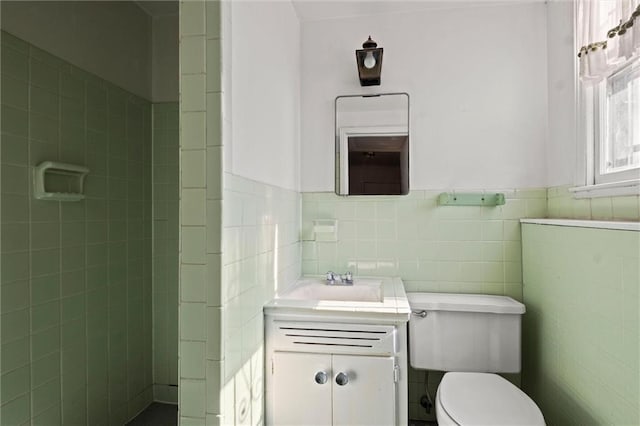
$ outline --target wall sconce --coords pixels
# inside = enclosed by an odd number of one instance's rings
[[[360,82],[361,86],[369,86],[380,85],[381,77],[381,70],[383,54],[383,48],[378,48],[376,42],[371,39],[370,35],[367,40],[362,45],[363,49],[356,50],[356,58]]]

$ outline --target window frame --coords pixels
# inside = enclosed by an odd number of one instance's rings
[[[577,149],[578,156],[576,178],[580,185],[569,189],[573,194],[575,198],[591,198],[609,196],[640,195],[640,167],[611,173],[600,173],[601,167],[601,154],[606,139],[605,124],[607,119],[606,102],[606,93],[608,79],[628,66],[640,66],[640,58],[633,58],[622,64],[601,82],[590,86],[582,83],[579,76],[579,60],[576,56],[574,63],[574,70],[576,93],[577,121],[578,127],[576,134],[578,138]],[[579,50],[577,33],[580,28],[578,24],[577,2],[574,2],[574,39],[575,51]]]
[[[596,111],[594,116],[595,132],[594,161],[593,165],[594,173],[594,180],[595,184],[611,183],[631,180],[636,179],[640,179],[640,165],[629,169],[606,173],[601,172],[604,166],[602,158],[604,149],[610,147],[607,143],[607,126],[609,123],[608,111],[606,106],[608,85],[611,78],[629,68],[635,68],[640,70],[640,58],[633,58],[621,65],[596,87],[595,92],[595,107]]]

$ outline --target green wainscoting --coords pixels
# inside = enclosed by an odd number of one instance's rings
[[[544,217],[546,213],[546,188],[507,191],[505,204],[500,206],[454,206],[438,205],[438,196],[443,191],[411,191],[410,195],[401,197],[340,197],[332,193],[303,193],[302,218],[302,269],[305,274],[323,274],[330,269],[340,273],[350,269],[356,275],[375,275],[398,276],[402,278],[408,291],[464,292],[508,295],[521,300],[520,218]],[[315,241],[312,222],[317,219],[336,219],[338,224],[338,242]]]
[[[578,199],[574,198],[572,193],[568,190],[570,186],[549,187],[547,191],[548,218],[558,218],[592,220],[640,221],[640,195],[614,196]]]
[[[299,239],[301,198],[299,192],[225,173],[222,209],[223,227],[221,308],[215,308],[213,317],[221,323],[219,346],[208,352],[207,359],[213,369],[221,372],[221,392],[226,395],[231,392],[236,403],[226,407],[225,418],[235,418],[235,424],[259,424],[263,422],[264,354],[263,312],[262,306],[274,297],[278,289],[295,281],[300,275],[300,246]]]
[[[527,307],[523,325],[523,389],[537,402],[550,425],[593,425],[597,424],[636,425],[640,423],[640,353],[639,303],[640,267],[640,232],[541,225],[523,224],[523,276],[524,302]]]

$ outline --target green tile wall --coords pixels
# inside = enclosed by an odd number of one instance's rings
[[[299,239],[301,198],[299,193],[226,173],[224,183],[222,257],[223,272],[221,356],[224,361],[223,380],[225,390],[234,394],[235,405],[227,407],[223,413],[226,424],[261,424],[263,420],[263,330],[263,315],[262,306],[273,298],[279,286],[293,283],[300,275],[300,244]]]
[[[222,162],[223,152],[222,102],[225,92],[220,84],[221,45],[221,1],[185,1],[180,2],[180,238],[179,367],[179,421],[181,425],[223,425],[222,412],[225,403],[233,405],[235,400],[223,395],[221,378],[224,370],[224,361],[221,355],[222,306],[221,233],[222,226],[223,170]]]
[[[2,120],[1,253],[2,269],[1,284],[2,315],[1,424],[123,424],[152,400],[151,351],[151,127],[150,103],[2,31],[1,67],[2,91],[0,100]],[[46,160],[83,164],[90,169],[85,188],[86,199],[79,202],[37,201],[32,196],[32,167]]]
[[[179,259],[178,255],[179,227],[179,116],[177,103],[153,104],[153,262],[153,368],[154,400],[177,403],[178,367],[178,301],[179,297],[178,276]]]
[[[328,270],[343,272],[349,270],[358,275],[374,275],[401,276],[407,291],[470,292],[509,295],[521,300],[520,217],[544,217],[546,213],[546,191],[542,189],[508,191],[505,206],[489,207],[465,206],[437,206],[437,197],[440,191],[413,191],[407,197],[339,197],[332,193],[303,193],[302,222],[303,274],[322,274]],[[314,242],[313,223],[314,219],[338,219],[338,242]]]
[[[440,191],[413,191],[405,197],[340,197],[332,193],[302,193],[302,274],[323,274],[329,270],[343,273],[349,269],[357,276],[376,275],[401,277],[407,291],[484,293],[506,295],[522,301],[522,275],[520,217],[546,217],[546,189],[506,190],[506,204],[498,207],[454,206],[438,206],[436,201]],[[427,415],[418,402],[425,389],[425,372],[411,371],[409,378],[409,414],[411,419],[433,420],[433,413]],[[338,219],[338,242],[315,241],[312,222],[316,219]],[[437,372],[429,375],[429,386],[433,396],[441,377]],[[516,383],[519,377],[512,377]]]
[[[524,224],[523,232],[524,303],[528,306],[523,325],[523,388],[537,402],[550,425],[576,425],[599,424],[632,425],[640,424],[640,318],[639,313],[640,287],[640,232],[536,225]]]
[[[605,220],[640,221],[640,195],[577,199],[573,198],[573,194],[568,191],[569,186],[560,186],[548,188],[548,218],[555,218],[579,219],[592,220]]]

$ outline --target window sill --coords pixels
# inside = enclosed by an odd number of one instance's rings
[[[578,199],[604,197],[640,195],[640,179],[591,185],[569,188],[569,192],[573,193],[574,198]]]

